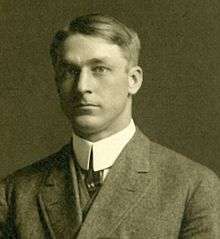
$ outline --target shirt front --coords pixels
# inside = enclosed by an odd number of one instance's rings
[[[93,171],[105,170],[103,176],[105,178],[110,168],[114,163],[125,146],[130,140],[133,136],[136,130],[135,125],[133,120],[131,120],[128,126],[122,130],[108,137],[95,142],[91,142],[82,138],[78,137],[77,135],[73,133],[73,149],[75,153],[77,161],[81,168],[85,170],[89,170],[89,164],[91,149],[93,150]]]

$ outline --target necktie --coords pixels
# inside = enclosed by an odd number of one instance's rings
[[[95,196],[98,192],[102,184],[103,176],[103,170],[98,171],[94,171],[93,168],[93,149],[91,149],[90,159],[89,164],[89,170],[87,170],[86,174],[85,181],[90,197],[91,197]]]

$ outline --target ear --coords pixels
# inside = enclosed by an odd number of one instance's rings
[[[130,71],[129,69],[128,78],[128,93],[131,95],[133,95],[137,93],[141,86],[143,81],[143,72],[141,68],[142,67],[136,66],[132,67],[131,67]]]

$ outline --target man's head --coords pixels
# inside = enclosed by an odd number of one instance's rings
[[[71,22],[68,27],[61,31],[57,32],[53,40],[50,51],[55,72],[55,76],[62,107],[65,113],[69,119],[76,134],[84,138],[94,141],[108,136],[116,132],[125,127],[129,122],[131,118],[132,95],[136,93],[140,87],[142,82],[142,71],[138,64],[138,60],[140,48],[140,42],[136,33],[114,18],[97,14],[93,14],[77,18]]]

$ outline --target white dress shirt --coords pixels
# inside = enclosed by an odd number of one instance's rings
[[[135,125],[133,120],[131,120],[128,126],[122,130],[108,137],[95,142],[91,142],[87,140],[83,139],[79,137],[73,133],[73,149],[75,153],[77,161],[82,169],[89,170],[89,164],[91,149],[93,149],[93,170],[95,171],[104,170],[103,176],[104,180],[111,166],[112,166],[125,146],[130,140],[133,136],[136,130]]]

